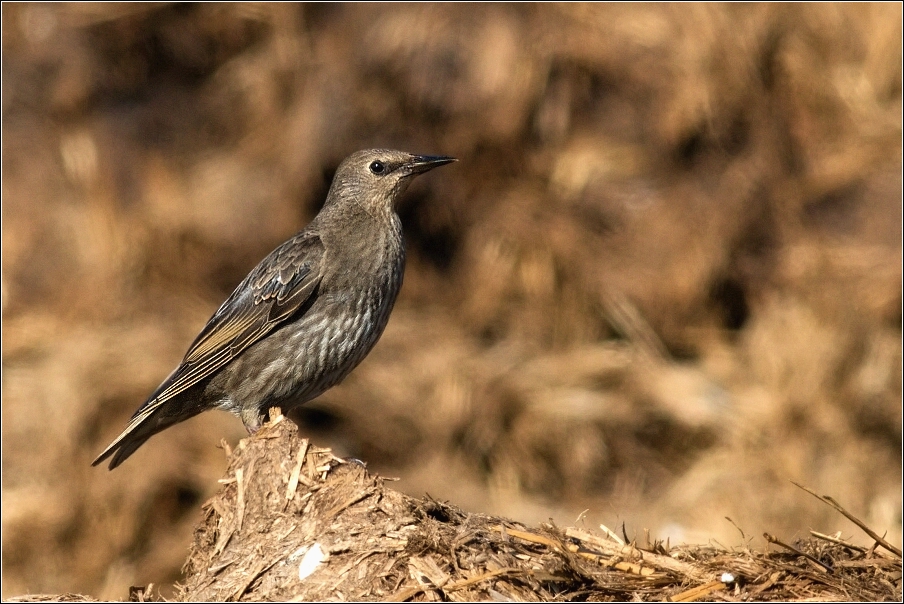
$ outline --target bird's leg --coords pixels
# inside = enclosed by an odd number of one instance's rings
[[[249,435],[253,435],[260,429],[262,424],[260,412],[257,409],[246,407],[241,410],[240,416],[245,427]]]

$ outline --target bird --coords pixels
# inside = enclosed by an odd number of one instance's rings
[[[403,282],[405,255],[401,221],[394,207],[413,177],[457,160],[446,156],[417,155],[396,150],[372,149],[354,152],[339,164],[322,209],[307,226],[276,248],[251,271],[209,319],[176,368],[134,413],[123,432],[91,463],[94,467],[112,456],[108,469],[115,469],[151,437],[165,429],[210,409],[225,410],[239,416],[250,435],[259,429],[270,407],[278,407],[285,413],[313,399],[343,380],[368,354],[382,334]]]

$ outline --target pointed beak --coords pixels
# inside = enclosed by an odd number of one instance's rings
[[[444,156],[412,156],[411,160],[404,167],[407,172],[411,175],[420,174],[449,163],[458,161],[456,158]]]

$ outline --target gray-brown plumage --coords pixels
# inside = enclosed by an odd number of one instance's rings
[[[110,470],[118,466],[149,438],[168,427],[209,409],[220,408],[238,415],[250,433],[256,431],[269,407],[280,407],[285,411],[309,401],[341,381],[369,352],[383,332],[403,280],[404,252],[401,225],[393,206],[413,176],[456,160],[440,156],[419,156],[392,150],[367,150],[354,153],[340,164],[322,210],[308,226],[264,258],[216,311],[191,346],[181,363],[136,412],[125,429],[93,462],[95,466],[112,455]]]

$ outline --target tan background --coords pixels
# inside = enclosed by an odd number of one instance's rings
[[[316,214],[338,161],[359,147],[388,146],[462,159],[415,182],[401,205],[410,259],[400,300],[381,343],[345,383],[313,403],[301,426],[318,444],[366,460],[372,470],[401,478],[397,488],[528,521],[599,524],[673,541],[746,543],[727,515],[758,548],[765,529],[788,541],[813,529],[862,538],[852,525],[790,484],[793,479],[832,496],[892,541],[901,544],[901,5],[767,5],[597,6],[587,5],[3,5],[3,589],[3,594],[80,591],[101,597],[122,597],[129,585],[177,581],[202,501],[215,491],[227,461],[216,443],[244,435],[237,418],[211,412],[160,434],[113,474],[88,464],[178,361],[206,319],[255,262]]]

